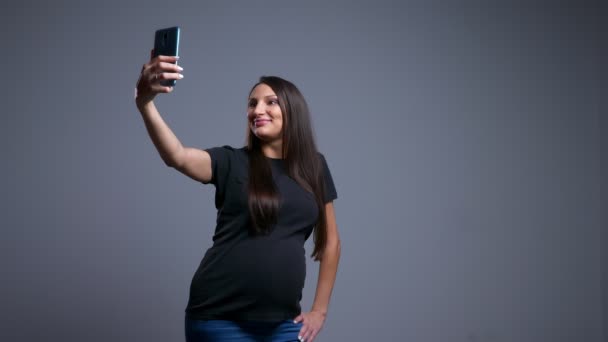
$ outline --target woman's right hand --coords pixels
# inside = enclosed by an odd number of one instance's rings
[[[152,101],[158,93],[169,93],[173,91],[173,87],[164,86],[160,84],[160,80],[178,80],[183,78],[183,76],[180,72],[184,69],[173,63],[176,63],[179,57],[175,56],[160,56],[154,57],[154,49],[151,52],[151,58],[149,62],[143,65],[139,79],[137,83],[135,100],[138,107],[140,107]]]

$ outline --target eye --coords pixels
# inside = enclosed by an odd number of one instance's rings
[[[278,100],[276,99],[273,99],[269,100],[268,104],[271,105],[276,105],[278,104]]]
[[[253,101],[249,101],[248,106],[250,108],[255,107],[257,103],[258,102],[251,100]]]

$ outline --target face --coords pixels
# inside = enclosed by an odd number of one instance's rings
[[[270,86],[262,83],[256,86],[252,91],[248,100],[247,117],[251,131],[261,140],[265,142],[273,142],[281,139],[283,120],[282,112],[278,102],[278,98]]]

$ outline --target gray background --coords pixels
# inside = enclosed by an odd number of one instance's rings
[[[605,95],[605,37],[599,23],[607,14],[600,1],[536,2],[519,5],[509,2],[297,1],[135,1],[131,2],[103,1],[20,1],[1,4],[2,60],[1,190],[0,337],[2,341],[182,341],[184,311],[190,279],[211,239],[214,225],[213,187],[200,185],[164,165],[150,141],[133,102],[133,88],[142,64],[148,59],[155,29],[175,25],[182,26],[181,62],[185,76],[172,95],[158,97],[157,105],[184,145],[203,147],[244,143],[246,93],[260,75],[281,75],[299,86],[311,106],[319,145],[331,168],[339,194],[335,204],[343,251],[328,318],[318,341],[608,341],[608,221],[606,200],[608,121],[599,100]],[[310,261],[302,307],[311,307],[318,266]]]

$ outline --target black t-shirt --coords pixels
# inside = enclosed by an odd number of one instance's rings
[[[273,178],[281,199],[277,223],[268,235],[250,235],[250,219],[247,201],[248,174],[249,170],[248,153],[245,148],[237,149],[227,146],[208,149],[212,163],[212,184],[216,186],[215,203],[217,210],[217,221],[212,247],[208,249],[192,279],[186,314],[188,318],[205,320],[218,319],[264,321],[277,321],[295,318],[301,311],[300,305],[306,270],[304,243],[314,229],[318,216],[318,208],[313,195],[302,188],[287,174],[281,159],[269,159]],[[319,153],[324,168],[325,184],[325,203],[337,198],[335,187],[324,157]]]

